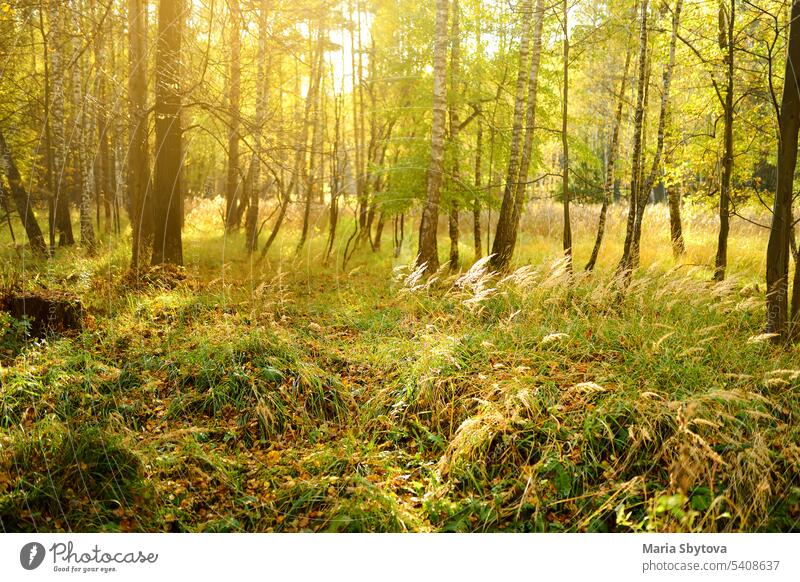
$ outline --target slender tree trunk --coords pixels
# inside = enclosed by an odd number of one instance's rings
[[[53,189],[54,202],[51,207],[53,213],[50,218],[51,226],[51,252],[54,251],[55,233],[59,234],[59,246],[74,244],[70,213],[68,189],[66,187],[66,159],[67,155],[65,131],[64,94],[64,61],[63,17],[61,0],[49,0],[50,46],[50,72],[51,88],[50,92],[52,101],[50,108],[52,119],[51,131],[53,140],[53,168],[54,172]]]
[[[394,236],[394,257],[397,258],[400,256],[404,239],[404,213],[399,214],[401,215],[395,217]]]
[[[675,62],[675,50],[682,5],[682,0],[677,0],[672,19],[672,33],[670,42],[669,59],[663,73],[663,78],[656,148],[650,172],[644,182],[639,195],[634,226],[634,236],[632,246],[632,266],[637,268],[639,261],[643,217],[649,197],[659,171],[663,150],[665,135],[666,120],[668,113],[671,80]]]
[[[378,252],[378,246],[373,238],[371,238],[371,230],[375,214],[380,209],[379,215],[383,213],[376,195],[381,192],[386,182],[385,161],[387,152],[394,126],[397,120],[395,119],[388,123],[380,133],[376,134],[375,153],[375,157],[373,160],[373,166],[381,169],[372,173],[372,195],[370,207],[368,215],[366,232],[362,231],[362,235],[366,235],[369,240],[373,251]],[[374,109],[377,109],[377,104],[373,103]]]
[[[182,215],[182,193],[181,174],[182,156],[180,67],[184,4],[184,0],[159,0],[158,33],[156,64],[156,86],[155,117],[156,143],[154,212],[155,216],[155,231],[152,264],[171,263],[181,265],[183,261],[181,233]]]
[[[16,241],[16,237],[11,218],[10,194],[7,190],[0,175],[0,206],[2,206],[12,243],[13,244],[19,258],[21,258],[21,254]]]
[[[19,172],[3,134],[0,130],[0,167],[7,175],[11,193],[16,209],[27,235],[32,252],[37,257],[43,258],[47,256],[47,247],[46,242],[34,213],[30,197],[24,186]]]
[[[95,32],[94,47],[95,62],[94,67],[94,80],[92,93],[94,102],[91,108],[94,118],[92,122],[96,128],[97,147],[92,153],[94,169],[94,189],[97,200],[102,202],[105,222],[105,232],[110,232],[111,226],[111,200],[112,182],[110,168],[111,159],[110,144],[110,129],[106,112],[109,104],[109,98],[106,78],[107,40],[110,24],[113,20],[112,15],[108,14],[103,22],[99,22]],[[98,18],[98,8],[96,3],[92,2],[91,14],[96,22]],[[99,232],[100,226],[99,221],[97,227]]]
[[[720,31],[720,49],[727,50],[724,60],[726,72],[726,83],[725,96],[723,105],[724,133],[723,153],[720,192],[719,213],[720,225],[715,263],[714,280],[723,281],[726,275],[729,226],[731,181],[734,158],[733,148],[734,82],[734,40],[735,0],[731,0],[728,9],[722,1],[720,5],[720,24],[724,25]]]
[[[514,120],[506,181],[492,248],[492,267],[498,270],[504,270],[508,268],[516,246],[519,221],[527,190],[528,174],[533,147],[533,136],[536,123],[536,106],[542,45],[542,28],[544,21],[544,0],[537,0],[533,21],[533,49],[530,61],[530,67],[527,66],[528,59],[532,4],[527,0],[522,8],[525,21],[522,32],[523,36],[520,45],[520,66],[517,78],[516,96],[514,102]],[[523,133],[522,120],[523,108],[525,113],[524,140]],[[526,77],[528,95],[526,109],[525,102]],[[522,146],[520,153],[520,141]]]
[[[259,256],[259,260],[263,260],[274,242],[285,218],[291,198],[289,189],[283,194],[283,199],[280,203],[279,212],[270,235],[262,248]]]
[[[153,201],[150,192],[150,179],[147,107],[147,15],[145,0],[128,0],[129,70],[128,85],[130,110],[128,184],[131,201],[132,251],[131,268],[136,277],[152,252],[154,229]]]
[[[316,49],[311,51],[311,71],[310,75],[311,83],[307,96],[307,100],[311,108],[311,149],[309,157],[309,163],[307,180],[305,186],[305,202],[302,229],[296,252],[300,252],[306,242],[310,225],[311,206],[317,184],[317,153],[321,146],[320,104],[319,103],[320,87],[322,80],[322,70],[324,63],[324,42],[325,34],[323,26],[319,25],[317,31]]]
[[[80,47],[79,39],[83,33],[80,23],[83,6],[78,0],[71,0],[71,12],[76,15],[75,29],[71,35],[73,59],[72,79],[74,127],[73,131],[77,134],[75,138],[75,160],[79,176],[80,200],[79,208],[81,244],[89,255],[95,254],[95,240],[91,212],[92,202],[97,197],[95,171],[94,141],[96,113],[95,108],[96,103],[91,94],[83,92],[85,59],[79,57]],[[91,85],[87,78],[86,85]]]
[[[789,232],[790,236],[790,249],[795,267],[792,286],[791,307],[791,323],[788,336],[789,340],[795,342],[800,334],[800,268],[797,267],[800,262],[800,250],[798,250],[795,234],[795,221],[793,217]]]
[[[542,47],[542,33],[545,7],[544,0],[538,0],[534,9],[534,16],[533,43],[530,69],[528,79],[528,100],[526,112],[525,132],[519,170],[519,175],[514,186],[514,203],[509,242],[511,246],[510,251],[512,255],[516,242],[520,219],[528,188],[528,178],[530,165],[533,152],[533,140],[535,129],[539,71]]]
[[[112,131],[110,138],[110,152],[108,186],[108,192],[111,199],[113,226],[113,232],[118,235],[121,233],[120,206],[126,194],[126,184],[124,179],[125,165],[127,159],[124,154],[124,149],[127,142],[125,134],[125,125],[126,117],[122,115],[114,115],[109,127]],[[111,59],[110,75],[111,83],[111,97],[116,108],[121,108],[123,104],[123,86],[118,75],[122,68],[121,58],[124,53],[122,43],[113,43],[111,47],[110,55]],[[116,34],[123,36],[124,27],[118,17],[110,21],[108,30],[110,38],[116,38]]]
[[[39,15],[38,22],[40,34],[42,39],[44,100],[43,109],[44,121],[44,136],[46,156],[46,181],[48,192],[48,223],[50,250],[55,250],[55,226],[54,219],[56,214],[55,207],[55,180],[54,153],[51,108],[52,103],[51,62],[51,50],[52,34],[46,33],[45,24],[45,12],[49,13],[45,6],[46,0],[39,0]]]
[[[682,230],[681,211],[681,194],[680,185],[676,184],[672,188],[668,189],[668,197],[670,224],[671,241],[674,257],[678,258],[685,253],[685,247]]]
[[[516,84],[511,143],[508,166],[500,213],[495,231],[495,235],[492,251],[491,267],[497,270],[506,270],[513,254],[515,239],[512,230],[515,199],[515,189],[519,175],[520,159],[520,147],[523,129],[523,116],[525,112],[526,94],[526,78],[529,78],[528,66],[530,47],[530,33],[532,22],[531,14],[532,10],[532,0],[521,0],[521,15],[519,59],[519,66]]]
[[[792,0],[789,38],[779,124],[779,139],[777,161],[777,185],[766,257],[766,332],[777,334],[777,339],[786,338],[787,334],[788,304],[788,275],[791,231],[792,227],[792,206],[794,175],[797,161],[798,137],[800,130],[800,59],[800,0]]]
[[[478,261],[483,256],[482,243],[481,210],[481,198],[480,194],[483,180],[482,174],[483,154],[483,119],[482,112],[479,112],[479,116],[477,120],[476,141],[476,151],[474,172],[475,192],[472,199],[473,240],[474,256],[474,261]],[[478,26],[476,32],[476,62],[481,63],[484,59],[484,53],[482,36],[481,32],[482,28]],[[481,19],[483,14],[479,2],[476,18]],[[482,83],[483,75],[479,73],[476,81],[478,84]]]
[[[366,190],[364,196],[368,209],[365,226],[361,231],[357,243],[361,244],[365,241],[369,241],[372,251],[376,250],[372,237],[372,228],[377,208],[378,201],[376,196],[379,191],[381,180],[381,174],[380,170],[372,172],[372,168],[379,168],[383,166],[388,139],[381,139],[377,127],[378,123],[377,118],[378,110],[375,89],[375,44],[373,39],[370,48],[367,86],[369,95],[370,108],[369,115],[370,137],[367,152],[368,165],[365,169],[365,176]],[[364,127],[363,116],[365,112],[365,106],[363,101],[360,113],[362,117],[362,131]],[[362,66],[361,60],[358,66]]]
[[[449,267],[451,271],[457,271],[459,267],[459,209],[460,187],[460,126],[461,122],[458,107],[462,96],[461,89],[460,60],[461,56],[460,31],[460,11],[459,0],[452,1],[451,46],[450,72],[451,78],[449,111],[450,115],[450,146],[453,153],[452,157],[451,196],[449,207],[448,228],[450,242]]]
[[[385,227],[385,223],[386,217],[385,212],[381,211],[379,215],[374,238],[374,247],[376,251],[379,251],[381,246],[382,234]]]
[[[360,202],[359,225],[363,232],[367,227],[369,200],[369,178],[367,164],[369,158],[366,148],[366,101],[364,95],[365,86],[364,65],[364,51],[362,23],[364,12],[362,0],[357,0],[357,41],[358,83],[354,90],[358,92],[358,148],[361,153],[360,160],[361,165],[358,169],[358,174],[361,185],[360,192],[361,198]]]
[[[647,16],[648,0],[641,0],[637,96],[634,118],[634,124],[632,154],[631,187],[629,205],[626,227],[626,235],[623,250],[623,255],[617,268],[617,273],[622,274],[627,282],[633,268],[632,251],[635,221],[637,212],[640,188],[642,138],[647,71]]]
[[[589,260],[584,270],[591,272],[595,267],[604,236],[607,217],[607,210],[612,198],[615,181],[615,169],[619,148],[619,136],[624,106],[627,81],[632,54],[632,44],[628,42],[619,93],[617,97],[616,108],[613,124],[603,191],[603,200],[598,221],[597,233],[594,246]]]
[[[434,64],[433,115],[431,141],[431,156],[427,179],[427,196],[420,225],[417,266],[424,267],[425,272],[429,274],[438,270],[439,266],[437,238],[438,217],[443,177],[444,137],[447,112],[446,83],[448,0],[436,0],[436,29],[434,49]]]
[[[79,72],[76,81],[76,91],[78,108],[76,112],[77,123],[78,165],[80,177],[80,229],[81,243],[89,255],[95,254],[95,239],[91,213],[92,202],[99,194],[96,190],[95,164],[92,154],[95,150],[91,138],[95,132],[95,120],[94,103],[88,98],[81,96],[81,76]],[[76,63],[75,67],[76,71],[80,71],[83,67]]]
[[[240,53],[242,28],[239,0],[229,0],[230,14],[230,48],[228,108],[228,151],[226,189],[226,229],[230,231],[239,228],[240,218],[238,215],[240,183],[239,170],[239,139],[240,117],[240,86],[241,70]]]
[[[480,119],[477,126],[476,143],[475,176],[475,184],[476,194],[473,198],[472,210],[473,216],[473,234],[474,256],[475,261],[479,260],[482,256],[481,210],[480,198],[477,194],[480,190],[482,186],[482,167],[483,133],[483,125]]]
[[[331,167],[330,176],[330,182],[331,196],[329,212],[329,233],[326,245],[325,262],[328,262],[333,251],[338,223],[338,203],[341,193],[345,169],[347,165],[346,150],[341,149],[342,131],[343,96],[344,90],[342,94],[334,99],[334,137],[331,146],[331,152],[330,163]]]
[[[299,194],[301,182],[305,174],[307,161],[306,152],[308,145],[308,136],[313,104],[312,91],[314,83],[313,82],[303,106],[302,118],[299,123],[300,128],[295,149],[295,155],[293,173],[291,182],[282,194],[282,199],[279,213],[270,235],[260,253],[259,260],[263,260],[274,242],[286,216],[291,199],[292,190]],[[315,78],[313,69],[310,77]],[[296,76],[299,82],[299,71]],[[312,57],[312,65],[314,60]]]
[[[563,205],[563,249],[567,261],[566,265],[567,271],[572,272],[572,237],[570,215],[569,165],[568,123],[569,51],[568,5],[568,0],[563,0],[562,10],[563,32],[563,88],[562,111],[562,132],[563,166],[562,183]]]
[[[329,233],[325,260],[326,264],[330,259],[333,250],[337,232],[339,212],[339,198],[345,195],[344,191],[348,182],[347,173],[349,166],[349,162],[344,134],[345,108],[345,81],[342,75],[339,95],[334,98],[334,138],[332,146],[331,165],[331,198],[329,214]],[[342,71],[346,70],[346,52],[342,44],[340,54]],[[340,35],[344,38],[344,24],[340,30]]]
[[[368,209],[368,202],[366,194],[365,158],[364,145],[364,130],[363,67],[361,25],[361,6],[359,2],[354,8],[352,0],[348,0],[348,12],[351,23],[356,18],[356,23],[350,28],[351,54],[351,73],[353,81],[352,96],[354,153],[356,195],[358,206],[356,227],[362,230],[366,228]]]
[[[256,104],[256,121],[253,135],[254,145],[250,164],[248,186],[250,199],[247,212],[245,229],[246,233],[246,251],[251,255],[258,247],[258,223],[260,194],[262,186],[261,173],[261,161],[263,153],[263,130],[265,122],[269,98],[267,39],[269,32],[267,18],[270,0],[261,0],[259,10],[258,56],[256,89],[257,93]]]

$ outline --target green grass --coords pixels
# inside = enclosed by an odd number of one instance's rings
[[[68,289],[81,296],[91,317],[80,335],[26,342],[23,323],[0,319],[0,526],[8,531],[795,531],[800,517],[800,391],[800,353],[758,340],[764,315],[761,271],[766,234],[740,220],[733,224],[729,281],[710,284],[716,226],[704,209],[686,207],[687,255],[677,264],[670,254],[665,210],[649,208],[641,267],[626,295],[620,296],[610,277],[621,246],[622,210],[613,208],[596,275],[567,277],[560,268],[557,208],[540,204],[525,217],[515,273],[503,279],[475,267],[463,278],[443,272],[430,284],[409,280],[412,248],[407,242],[399,259],[361,249],[344,268],[339,259],[323,266],[324,230],[296,257],[294,222],[263,264],[245,257],[242,233],[222,237],[215,208],[205,201],[186,218],[184,271],[155,274],[139,289],[126,284],[127,238],[106,237],[101,255],[85,259],[79,248],[61,251],[56,261],[3,267],[3,287]],[[591,250],[596,208],[575,208],[576,265],[581,266]],[[464,237],[461,256],[471,260],[470,241]],[[342,225],[342,246],[351,227]]]

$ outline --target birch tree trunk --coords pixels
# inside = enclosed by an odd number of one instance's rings
[[[644,102],[646,89],[647,67],[647,41],[648,37],[647,22],[647,16],[648,0],[641,0],[638,69],[637,97],[634,118],[632,153],[631,186],[629,205],[626,227],[626,235],[623,250],[623,254],[616,271],[627,280],[633,268],[632,257],[632,250],[634,234],[634,227],[636,218],[640,188],[642,137],[642,129],[644,114]]]
[[[512,255],[515,246],[522,209],[526,198],[528,177],[533,150],[533,140],[535,129],[537,106],[538,84],[542,44],[542,33],[544,18],[544,0],[537,0],[534,10],[533,42],[531,60],[528,78],[528,99],[526,111],[525,132],[522,151],[520,159],[519,175],[514,186],[514,204],[509,242]]]
[[[638,197],[632,252],[632,267],[637,267],[639,263],[641,238],[643,217],[650,193],[654,185],[659,169],[664,146],[666,119],[668,111],[671,80],[675,62],[675,52],[678,29],[683,0],[678,0],[673,11],[672,28],[668,62],[663,73],[663,80],[657,136],[656,152],[655,152],[650,172],[644,182]]]
[[[92,139],[95,133],[96,103],[92,95],[83,91],[84,71],[86,66],[85,59],[80,57],[80,38],[87,35],[81,29],[78,15],[82,14],[82,6],[78,0],[72,0],[71,9],[76,16],[76,24],[71,36],[72,40],[73,67],[72,72],[73,109],[74,123],[73,131],[75,145],[75,159],[79,176],[80,199],[79,210],[81,243],[88,254],[93,255],[95,251],[95,242],[91,211],[92,203],[96,196],[95,163],[93,154],[96,150]],[[88,77],[85,84],[90,85]]]
[[[586,265],[585,270],[591,272],[595,267],[604,236],[608,207],[611,201],[615,180],[615,168],[619,150],[619,136],[625,100],[625,95],[628,75],[632,54],[632,45],[628,42],[619,93],[618,92],[610,145],[603,191],[603,200],[599,216],[596,239],[590,258]]]
[[[568,116],[569,60],[568,0],[563,0],[562,9],[563,35],[563,88],[562,111],[562,132],[561,130],[563,155],[562,182],[563,206],[563,249],[566,261],[567,272],[572,272],[572,238],[570,212],[569,167]]]
[[[417,267],[424,267],[425,272],[429,274],[438,270],[439,264],[437,242],[437,227],[443,177],[444,137],[447,112],[446,83],[448,0],[436,0],[436,28],[434,50],[434,62],[433,115],[431,139],[431,153],[427,179],[427,195],[420,224]]]
[[[514,112],[513,116],[511,144],[507,172],[500,213],[497,224],[490,263],[494,270],[505,270],[508,266],[514,251],[515,235],[512,229],[515,200],[515,191],[519,174],[520,160],[520,144],[522,139],[523,125],[523,116],[525,112],[526,96],[526,81],[529,77],[528,62],[529,61],[532,0],[523,0],[521,6],[521,14],[519,60],[519,67],[516,83]]]
[[[460,11],[459,0],[453,0],[452,7],[450,73],[451,77],[450,90],[450,146],[453,153],[452,160],[451,192],[452,196],[449,205],[448,227],[450,242],[449,267],[451,271],[457,271],[459,267],[459,205],[460,183],[460,128],[459,101],[462,96],[461,89],[460,60],[461,56],[460,35]]]

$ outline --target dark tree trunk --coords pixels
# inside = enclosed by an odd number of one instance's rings
[[[724,4],[720,3],[720,23],[725,25],[720,32],[720,48],[727,51],[724,59],[726,70],[726,85],[723,105],[724,133],[724,138],[720,192],[719,212],[720,226],[715,263],[714,280],[719,281],[724,281],[726,274],[730,211],[731,178],[733,169],[734,155],[733,149],[734,79],[734,40],[735,0],[730,0],[730,6],[728,11]]]
[[[280,205],[278,217],[277,217],[270,235],[262,249],[258,260],[263,260],[274,242],[283,223],[287,212],[290,200],[290,195],[288,191],[284,194],[284,198]]]
[[[475,175],[475,184],[476,194],[473,198],[472,204],[473,224],[473,234],[474,256],[475,261],[479,260],[482,256],[481,208],[480,199],[477,193],[479,192],[482,186],[482,161],[483,139],[483,125],[480,119],[477,127],[476,144]]]
[[[32,208],[30,197],[25,189],[17,167],[2,132],[0,132],[0,158],[7,174],[10,190],[16,209],[27,235],[32,252],[37,257],[47,257],[47,248],[45,240]]]
[[[778,339],[785,338],[787,334],[788,302],[788,274],[792,220],[792,203],[794,175],[797,161],[798,135],[800,131],[800,79],[796,73],[797,65],[800,61],[800,0],[793,0],[791,11],[789,39],[779,123],[779,140],[777,160],[777,182],[770,233],[766,257],[766,282],[767,286],[766,307],[766,332],[776,334]]]
[[[131,201],[132,248],[131,270],[137,275],[152,252],[154,227],[153,204],[150,187],[149,151],[147,129],[147,46],[146,38],[147,24],[147,12],[144,0],[129,0],[128,7],[129,61],[129,74],[128,85],[129,91],[130,125],[129,130],[130,138],[129,153],[128,184]]]
[[[668,190],[668,197],[671,239],[673,254],[677,259],[685,253],[685,245],[682,231],[681,208],[681,191],[679,185],[675,185]]]
[[[16,237],[11,218],[10,195],[6,188],[1,176],[0,177],[0,204],[5,215],[5,219],[8,227],[11,240],[17,252],[19,258],[21,258],[21,254],[17,246]]]
[[[50,249],[52,253],[55,249],[55,186],[55,180],[54,155],[51,107],[52,103],[51,68],[51,50],[52,34],[46,34],[44,22],[44,0],[39,4],[39,28],[42,38],[44,95],[43,112],[45,121],[44,126],[44,140],[46,164],[46,182],[49,194],[48,205],[48,229]]]
[[[379,216],[374,237],[374,242],[373,244],[376,251],[379,251],[381,247],[382,234],[385,227],[385,222],[386,218],[384,212],[380,212]]]
[[[112,227],[111,210],[111,200],[112,184],[110,130],[106,104],[109,102],[109,93],[106,79],[110,72],[105,70],[107,55],[107,39],[112,19],[108,15],[97,32],[95,39],[95,97],[96,101],[95,112],[98,143],[98,149],[95,160],[95,192],[98,199],[102,201],[105,223],[105,232],[110,232]],[[98,233],[101,228],[98,222]]]
[[[155,231],[152,264],[170,263],[179,265],[183,263],[181,234],[182,214],[182,184],[181,175],[182,155],[180,71],[184,0],[160,0],[158,18],[158,33],[156,67],[155,129],[156,133],[155,190],[154,210],[155,218]]]
[[[459,217],[458,202],[452,199],[448,214],[448,233],[450,242],[449,263],[449,269],[456,272],[459,268],[459,233],[460,229],[459,222]]]
[[[791,341],[796,341],[800,335],[800,268],[798,268],[798,258],[800,258],[796,248],[796,243],[794,240],[794,225],[790,229],[791,248],[795,267],[792,286],[791,309],[791,322],[788,337]]]
[[[399,216],[395,215],[394,228],[394,257],[396,258],[400,256],[402,250],[402,246],[404,238],[404,214],[400,214]]]
[[[329,212],[329,230],[325,256],[326,263],[328,262],[333,251],[338,223],[339,201],[344,180],[344,172],[347,165],[346,151],[341,149],[342,133],[342,126],[341,119],[344,105],[343,99],[340,95],[334,102],[334,138],[331,146],[330,167],[331,165],[330,180],[331,198]]]
[[[64,16],[59,2],[51,0],[49,6],[50,35],[49,33],[51,97],[50,113],[52,117],[51,131],[53,156],[53,184],[50,222],[51,236],[51,253],[54,249],[56,232],[59,238],[59,246],[69,246],[75,243],[70,214],[68,189],[66,187],[66,161],[67,155],[64,114],[65,101],[64,92],[64,45],[63,30]]]

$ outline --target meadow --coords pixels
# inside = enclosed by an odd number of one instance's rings
[[[678,262],[672,257],[666,206],[647,209],[640,267],[624,294],[612,279],[624,235],[624,208],[614,206],[596,272],[581,272],[593,244],[597,206],[573,208],[575,274],[566,274],[560,252],[560,206],[533,204],[521,221],[521,242],[510,274],[491,274],[485,260],[473,265],[470,239],[462,232],[462,269],[452,274],[445,266],[430,279],[413,270],[416,229],[410,227],[400,255],[394,258],[388,235],[379,253],[363,248],[343,267],[340,254],[353,223],[341,223],[337,254],[324,264],[325,218],[320,212],[304,252],[296,256],[297,215],[262,263],[246,254],[243,233],[221,234],[219,199],[191,204],[183,235],[185,266],[153,269],[138,283],[128,276],[130,235],[103,237],[98,255],[90,259],[78,248],[59,250],[56,260],[41,262],[12,246],[3,232],[2,289],[76,293],[87,311],[82,332],[28,339],[25,323],[0,314],[0,528],[4,531],[327,531],[334,532],[505,531],[548,532],[661,531],[797,531],[800,514],[800,352],[765,340],[763,270],[767,231],[735,218],[731,230],[729,277],[724,283],[711,283],[716,224],[712,210],[687,204],[683,210],[687,252]]]

